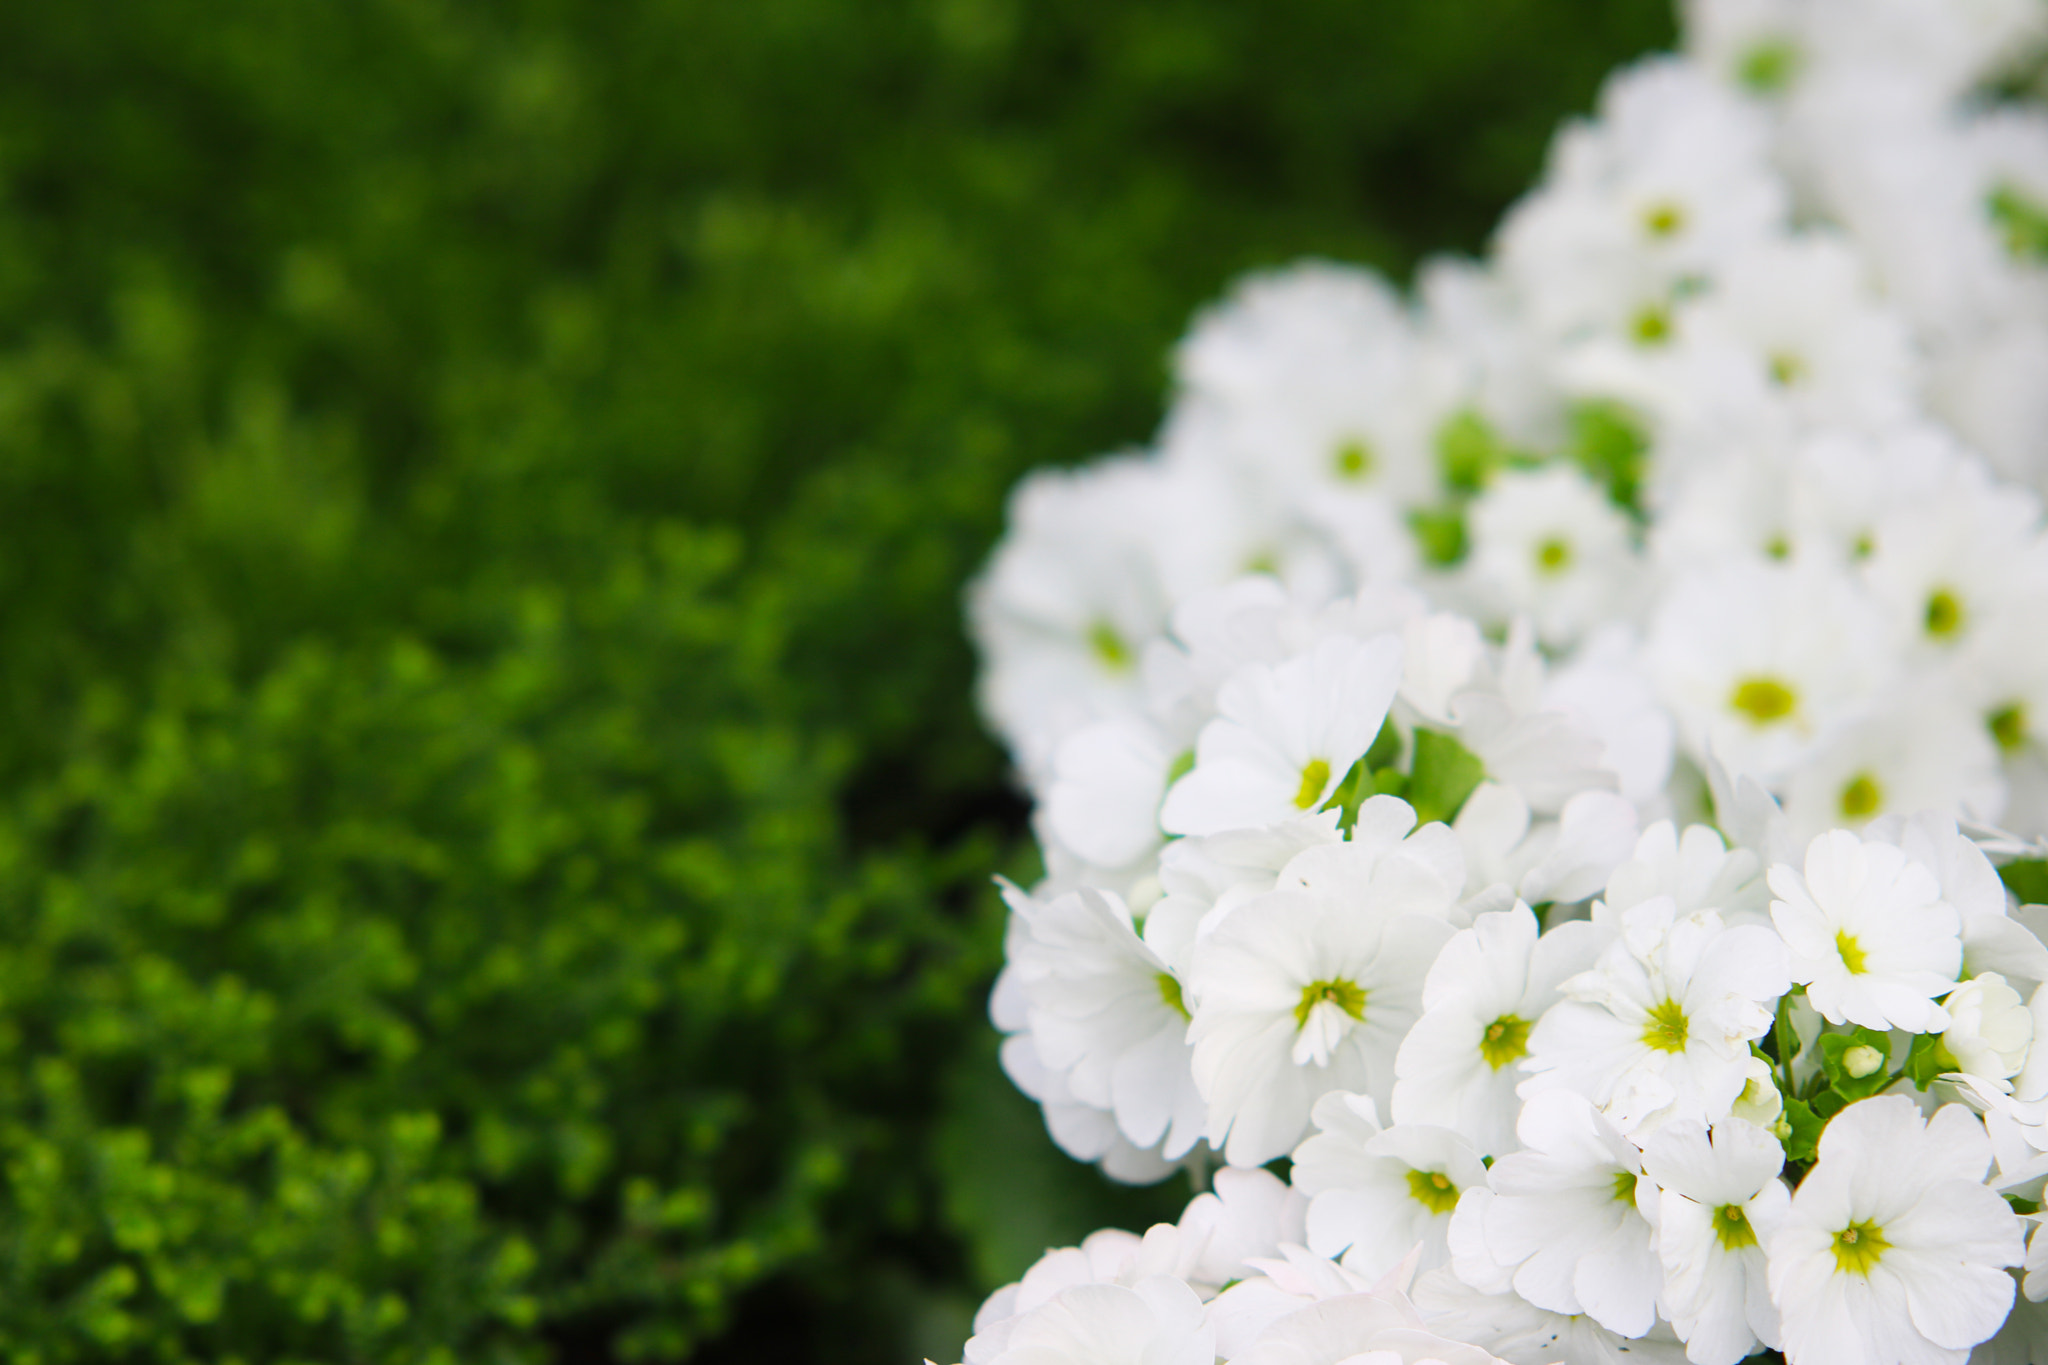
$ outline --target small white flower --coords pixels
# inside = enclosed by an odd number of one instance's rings
[[[1718,831],[1706,825],[1688,825],[1681,835],[1672,821],[1664,820],[1645,828],[1630,858],[1615,868],[1607,882],[1602,904],[1616,915],[1657,897],[1669,897],[1680,915],[1715,909],[1730,923],[1769,923],[1764,868],[1757,854],[1747,848],[1729,848]]]
[[[1770,1031],[1775,1002],[1790,986],[1783,944],[1770,929],[1749,925],[1728,928],[1711,909],[1679,917],[1671,899],[1659,896],[1620,914],[1621,938],[1605,950],[1593,969],[1562,983],[1564,999],[1544,1015],[1531,1034],[1521,1093],[1529,1097],[1558,1087],[1575,1091],[1599,1105],[1624,1133],[1635,1133],[1677,1116],[1708,1123],[1726,1116],[1750,1080],[1750,1042]]]
[[[1941,1002],[1951,1021],[1942,1036],[1942,1046],[1958,1061],[1957,1071],[1998,1082],[2019,1074],[2027,1060],[2034,1037],[2034,1022],[2026,1001],[1998,973],[1985,973],[1962,983]]]
[[[1995,1333],[2014,1300],[2015,1285],[2003,1268],[2021,1264],[2024,1254],[2020,1221],[2004,1200],[1981,1183],[1992,1153],[1980,1120],[1959,1105],[1946,1106],[1926,1121],[1909,1097],[1885,1096],[1850,1104],[1830,1121],[1820,1140],[1818,1161],[1793,1197],[1787,1217],[1767,1246],[1769,1289],[1782,1317],[1783,1348],[1790,1359],[1825,1363],[1891,1359],[1961,1364],[1970,1347]]]
[[[1193,1015],[1188,1031],[1196,1081],[1207,1100],[1211,1141],[1227,1139],[1230,1163],[1254,1166],[1291,1151],[1304,1134],[1315,1099],[1332,1090],[1362,1091],[1384,1101],[1392,1084],[1394,1051],[1420,1012],[1422,984],[1453,927],[1445,918],[1456,906],[1456,878],[1463,880],[1454,845],[1446,865],[1433,846],[1449,832],[1431,825],[1405,839],[1376,837],[1371,831],[1413,827],[1413,811],[1394,798],[1376,797],[1363,808],[1353,842],[1308,850],[1283,871],[1280,888],[1237,906],[1193,946],[1188,976]]]
[[[1818,836],[1808,845],[1803,871],[1781,863],[1770,868],[1771,914],[1791,953],[1792,978],[1807,985],[1808,1001],[1830,1022],[1927,1033],[1948,1027],[1948,1017],[1934,999],[1953,990],[1962,957],[1959,916],[1943,899],[1934,874],[1891,844],[1864,841],[1844,830]]]
[[[1460,1341],[1469,1341],[1516,1365],[1554,1365],[1561,1361],[1574,1365],[1687,1365],[1686,1349],[1669,1323],[1660,1319],[1648,1333],[1631,1338],[1609,1331],[1587,1316],[1558,1314],[1537,1307],[1509,1290],[1489,1292],[1472,1287],[1447,1268],[1419,1275],[1413,1291],[1414,1301],[1433,1328]]]
[[[1779,1177],[1784,1149],[1768,1132],[1736,1118],[1707,1127],[1688,1121],[1671,1122],[1652,1135],[1643,1152],[1644,1168],[1661,1189],[1658,1252],[1666,1274],[1664,1301],[1696,1365],[1734,1365],[1762,1343],[1774,1347],[1778,1340],[1778,1313],[1769,1299],[1764,1248],[1775,1234],[1790,1204],[1790,1193]]]
[[[1214,1335],[1205,1323],[1202,1302],[1186,1284],[1168,1276],[1153,1276],[1130,1287],[1114,1284],[1082,1284],[1061,1291],[1042,1305],[999,1322],[967,1343],[966,1365],[1125,1365],[1136,1360],[1148,1365],[1215,1365]]]
[[[1666,594],[1654,617],[1647,650],[1651,670],[1695,760],[1716,756],[1734,772],[1774,781],[1793,770],[1832,729],[1850,719],[1888,684],[1895,665],[1886,647],[1886,634],[1871,605],[1845,572],[1820,565],[1774,565],[1734,562],[1713,571],[1684,576]]]
[[[1516,1129],[1525,1149],[1498,1159],[1488,1173],[1493,1197],[1484,1209],[1484,1241],[1495,1261],[1513,1268],[1513,1290],[1532,1303],[1560,1314],[1586,1313],[1602,1326],[1626,1336],[1642,1336],[1652,1328],[1663,1276],[1654,1249],[1655,1186],[1643,1180],[1638,1150],[1582,1097],[1562,1090],[1532,1096],[1525,1104]]]
[[[1340,1257],[1345,1268],[1373,1280],[1389,1272],[1419,1246],[1418,1268],[1429,1269],[1446,1261],[1449,1218],[1464,1189],[1485,1184],[1486,1169],[1469,1142],[1447,1129],[1423,1125],[1403,1125],[1382,1129],[1371,1097],[1334,1092],[1319,1100],[1312,1116],[1319,1131],[1296,1148],[1291,1178],[1296,1188],[1311,1196],[1307,1223],[1308,1245],[1321,1256]]]
[[[1472,545],[1468,573],[1501,620],[1524,612],[1531,616],[1542,639],[1550,645],[1570,644],[1598,623],[1619,614],[1638,586],[1639,570],[1628,521],[1603,490],[1575,468],[1555,464],[1542,469],[1504,471],[1473,503],[1467,516]]]
[[[1177,1228],[1187,1253],[1177,1272],[1207,1296],[1219,1292],[1224,1284],[1255,1274],[1251,1263],[1280,1254],[1282,1247],[1305,1241],[1305,1220],[1309,1202],[1306,1196],[1264,1169],[1227,1167],[1214,1171],[1211,1191],[1194,1197],[1183,1212]]]
[[[1402,1042],[1395,1063],[1392,1114],[1398,1123],[1435,1125],[1461,1133],[1483,1153],[1495,1156],[1515,1148],[1515,1122],[1522,1107],[1514,1089],[1523,1076],[1516,1064],[1527,1055],[1530,1029],[1558,998],[1559,983],[1591,965],[1607,935],[1586,922],[1565,923],[1541,935],[1533,912],[1523,903],[1507,911],[1483,913],[1445,945],[1422,990],[1423,1013]]]
[[[1167,1159],[1183,1157],[1200,1137],[1206,1109],[1188,1068],[1187,1019],[1180,983],[1166,963],[1139,939],[1123,900],[1107,892],[1086,889],[1044,901],[1007,886],[1005,895],[1017,919],[1008,944],[1009,975],[1022,998],[1029,1034],[1038,1060],[1064,1077],[1067,1090],[1081,1103],[1114,1113],[1119,1130],[1137,1147],[1148,1148],[1164,1140]]]
[[[1401,679],[1401,641],[1391,634],[1363,641],[1341,635],[1323,639],[1307,652],[1275,667],[1252,663],[1233,675],[1218,694],[1219,716],[1204,726],[1196,743],[1194,767],[1168,790],[1159,819],[1172,834],[1207,834],[1262,825],[1318,809],[1377,736]]]

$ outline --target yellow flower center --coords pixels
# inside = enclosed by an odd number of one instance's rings
[[[1991,713],[1986,720],[1987,725],[2001,749],[2007,752],[2017,750],[2025,743],[2027,736],[2027,718],[2024,703],[2014,702]]]
[[[1089,646],[1099,662],[1112,671],[1121,672],[1130,669],[1134,663],[1131,648],[1113,625],[1106,621],[1099,620],[1090,626],[1087,637]]]
[[[1157,984],[1162,1000],[1185,1020],[1191,1017],[1185,1003],[1181,984],[1171,973],[1161,972],[1157,974]]]
[[[1792,688],[1777,679],[1766,677],[1752,677],[1739,682],[1730,698],[1730,705],[1760,726],[1770,724],[1790,716],[1797,707],[1797,695]]]
[[[1837,949],[1846,970],[1852,975],[1863,974],[1867,971],[1867,956],[1856,939],[1845,930],[1838,930],[1836,942]]]
[[[1644,227],[1650,235],[1657,238],[1669,238],[1682,230],[1687,222],[1683,207],[1670,201],[1663,201],[1648,207],[1643,216]]]
[[[1720,1245],[1726,1250],[1732,1251],[1758,1245],[1757,1237],[1741,1206],[1728,1203],[1714,1212],[1714,1226]]]
[[[1883,1235],[1880,1227],[1867,1220],[1847,1226],[1835,1235],[1833,1248],[1838,1271],[1866,1276],[1879,1261],[1890,1245]]]
[[[1321,798],[1330,778],[1330,765],[1323,759],[1312,759],[1302,769],[1300,787],[1293,801],[1299,810],[1307,810],[1316,805]]]
[[[1642,1041],[1651,1048],[1672,1053],[1683,1052],[1686,1048],[1689,1030],[1687,1018],[1681,1005],[1675,1000],[1669,998],[1649,1011],[1649,1021],[1642,1036]]]
[[[1931,593],[1926,604],[1924,622],[1926,633],[1937,639],[1946,639],[1955,635],[1962,627],[1964,620],[1963,605],[1950,589],[1942,588]]]
[[[1672,331],[1668,311],[1655,304],[1646,306],[1638,312],[1633,320],[1631,329],[1634,340],[1641,346],[1657,346],[1668,340]]]
[[[1410,1169],[1407,1177],[1411,1196],[1435,1215],[1447,1214],[1454,1209],[1459,1199],[1460,1191],[1444,1173]]]
[[[1883,803],[1882,789],[1868,772],[1856,774],[1841,790],[1839,801],[1840,812],[1845,818],[1854,819],[1867,817],[1878,811]]]
[[[1351,481],[1362,480],[1373,472],[1375,462],[1371,448],[1363,439],[1354,437],[1342,442],[1337,449],[1334,459],[1335,469],[1339,477]]]
[[[1539,572],[1546,574],[1556,574],[1569,567],[1572,559],[1572,550],[1569,542],[1561,538],[1553,537],[1543,541],[1537,548],[1536,561]]]
[[[1362,1022],[1368,993],[1354,982],[1344,979],[1316,980],[1305,987],[1294,1012],[1297,1023],[1297,1031],[1306,1027],[1310,1016],[1317,1006],[1324,1003],[1331,1003],[1355,1020]]]
[[[1484,1031],[1480,1045],[1481,1056],[1495,1072],[1528,1054],[1528,1039],[1532,1026],[1531,1022],[1512,1015],[1504,1015],[1489,1024]]]
[[[1633,1203],[1639,1178],[1636,1173],[1625,1170],[1616,1171],[1613,1181],[1613,1198],[1618,1202]]]
[[[1781,387],[1790,387],[1801,381],[1807,373],[1807,365],[1801,357],[1792,352],[1778,352],[1771,356],[1768,363],[1770,376],[1774,383]]]

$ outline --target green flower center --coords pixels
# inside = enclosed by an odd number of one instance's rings
[[[1569,567],[1572,559],[1572,550],[1568,541],[1554,537],[1545,540],[1537,547],[1536,558],[1538,570],[1545,574],[1556,574]]]
[[[1159,972],[1156,979],[1161,999],[1185,1020],[1191,1017],[1185,1004],[1181,984],[1171,973]]]
[[[1531,1022],[1512,1015],[1504,1015],[1489,1024],[1483,1032],[1480,1047],[1481,1055],[1495,1072],[1528,1054],[1528,1039],[1532,1026]]]
[[[1890,1245],[1883,1235],[1880,1227],[1867,1220],[1847,1226],[1835,1235],[1833,1248],[1838,1270],[1864,1276],[1876,1265]]]
[[[1624,1169],[1616,1172],[1613,1181],[1613,1197],[1617,1202],[1630,1203],[1634,1202],[1638,1181],[1638,1174]]]
[[[1682,1006],[1675,1000],[1669,998],[1649,1011],[1649,1021],[1642,1036],[1642,1041],[1651,1048],[1672,1053],[1683,1052],[1687,1045],[1689,1030],[1688,1021]]]
[[[1713,1223],[1717,1237],[1724,1250],[1732,1251],[1758,1245],[1756,1235],[1740,1205],[1728,1204],[1715,1211]]]
[[[1456,1207],[1460,1193],[1458,1187],[1443,1173],[1410,1169],[1407,1177],[1411,1196],[1437,1216],[1449,1213]]]
[[[2019,702],[2014,702],[1991,713],[1987,718],[1987,726],[2002,750],[2012,752],[2022,747],[2027,737],[2027,717],[2024,705]]]
[[[1867,817],[1878,811],[1883,804],[1882,789],[1868,772],[1857,774],[1842,788],[1839,799],[1840,812],[1845,818],[1854,819]]]
[[[1354,982],[1344,979],[1316,980],[1305,987],[1294,1012],[1298,1031],[1306,1027],[1309,1017],[1319,1004],[1332,1003],[1353,1019],[1362,1022],[1368,993]]]
[[[1134,662],[1131,648],[1115,627],[1106,621],[1098,620],[1090,626],[1087,636],[1088,645],[1101,664],[1113,671],[1120,672],[1129,670]]]
[[[1776,679],[1765,677],[1755,677],[1740,681],[1730,697],[1731,707],[1749,717],[1756,725],[1767,725],[1791,716],[1797,705],[1797,696],[1793,689]]]
[[[1330,765],[1323,759],[1312,759],[1302,769],[1300,787],[1293,801],[1298,809],[1309,810],[1319,802],[1330,778]]]
[[[1855,937],[1851,935],[1845,930],[1838,930],[1836,942],[1837,949],[1846,970],[1853,975],[1864,974],[1867,970],[1867,956]]]
[[[1935,590],[1929,597],[1925,608],[1924,623],[1927,634],[1937,639],[1945,639],[1955,635],[1963,625],[1964,611],[1960,600],[1947,588]]]
[[[1364,440],[1355,437],[1346,440],[1339,445],[1334,458],[1335,471],[1341,478],[1352,481],[1361,480],[1373,472],[1375,462],[1371,448]]]
[[[1790,557],[1791,545],[1789,539],[1781,533],[1772,537],[1764,547],[1765,554],[1773,560],[1782,561]]]

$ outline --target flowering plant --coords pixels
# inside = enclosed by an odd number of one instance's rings
[[[1427,264],[1409,301],[1367,272],[1318,263],[1251,279],[1197,323],[1177,356],[1178,393],[1155,450],[1027,480],[970,605],[984,660],[981,700],[1033,794],[1047,878],[1008,898],[1007,964],[991,1001],[1006,1069],[1067,1152],[1129,1182],[1187,1169],[1204,1186],[1179,1222],[1055,1251],[982,1308],[968,1365],[1044,1362],[1736,1361],[1767,1348],[1794,1362],[2048,1361],[2048,1239],[2036,1234],[2048,1156],[2048,908],[2021,903],[2048,834],[2048,538],[2036,489],[2048,476],[2048,112],[2025,101],[2021,74],[2048,49],[2048,8],[2034,0],[1699,0],[1687,7],[1687,50],[1616,74],[1595,117],[1561,132],[1544,182],[1508,214],[1490,261]]]

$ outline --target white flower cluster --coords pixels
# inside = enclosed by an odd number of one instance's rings
[[[1616,74],[1595,118],[1562,131],[1543,184],[1509,213],[1490,261],[1430,263],[1410,301],[1367,272],[1318,263],[1250,280],[1197,324],[1178,355],[1178,393],[1155,450],[1026,480],[972,604],[986,710],[1031,790],[1048,877],[1030,892],[1008,885],[1007,964],[991,1001],[1006,1068],[1066,1151],[1125,1181],[1214,1177],[1179,1222],[1054,1252],[982,1308],[967,1365],[1679,1361],[1726,1365],[1768,1348],[1797,1364],[2048,1360],[2048,908],[2021,905],[1993,862],[2048,853],[2048,479],[2048,111],[2013,94],[2048,58],[2048,0],[1699,0],[1686,6],[1687,50]]]

